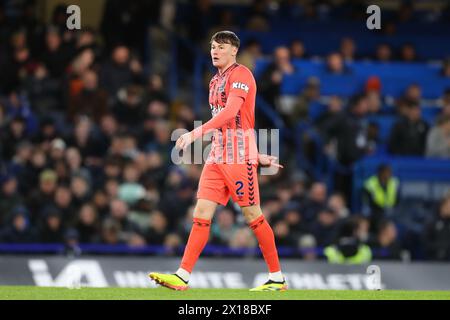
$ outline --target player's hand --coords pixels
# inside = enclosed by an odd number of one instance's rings
[[[269,167],[273,166],[279,168],[284,168],[283,166],[275,162],[279,159],[275,156],[274,156],[263,154],[258,154],[258,161],[261,167]]]
[[[193,142],[194,138],[193,132],[192,131],[182,135],[177,139],[176,144],[176,148],[180,150],[184,150]]]

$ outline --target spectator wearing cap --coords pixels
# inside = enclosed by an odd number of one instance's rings
[[[366,82],[365,90],[366,92],[368,106],[368,110],[370,114],[376,114],[380,112],[383,106],[382,104],[383,104],[381,93],[382,85],[380,78],[375,76],[370,76]]]
[[[23,206],[19,205],[12,209],[10,216],[9,223],[1,230],[0,235],[0,242],[5,243],[34,243],[38,240],[37,234],[34,228],[30,222],[28,210]]]
[[[21,196],[18,192],[17,181],[16,177],[10,174],[0,175],[0,184],[1,188],[0,193],[0,226],[5,225],[7,221],[8,217],[7,218],[8,213],[12,211],[12,209],[23,203],[23,200]]]
[[[443,158],[450,159],[450,115],[439,116],[436,125],[431,128],[427,136],[426,147],[426,156],[434,158]]]
[[[415,101],[411,101],[408,102],[404,111],[404,116],[396,122],[391,130],[388,145],[389,152],[394,155],[411,156],[421,156],[425,155],[426,139],[429,127],[427,123],[422,119],[420,105]]]

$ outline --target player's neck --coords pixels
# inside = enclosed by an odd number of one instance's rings
[[[230,61],[227,65],[223,67],[219,67],[218,69],[219,75],[221,75],[230,67],[236,63],[236,60],[231,60],[233,61]]]

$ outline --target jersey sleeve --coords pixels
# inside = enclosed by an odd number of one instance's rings
[[[242,98],[245,100],[251,88],[254,84],[253,75],[248,69],[240,67],[233,71],[229,78],[229,96],[237,96]]]

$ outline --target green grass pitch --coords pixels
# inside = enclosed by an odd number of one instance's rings
[[[163,288],[84,288],[76,289],[45,287],[19,286],[0,286],[0,300],[113,300],[450,300],[450,291],[408,291],[386,290],[377,291],[323,290],[288,290],[284,292],[250,292],[246,289],[191,289],[181,292]]]

